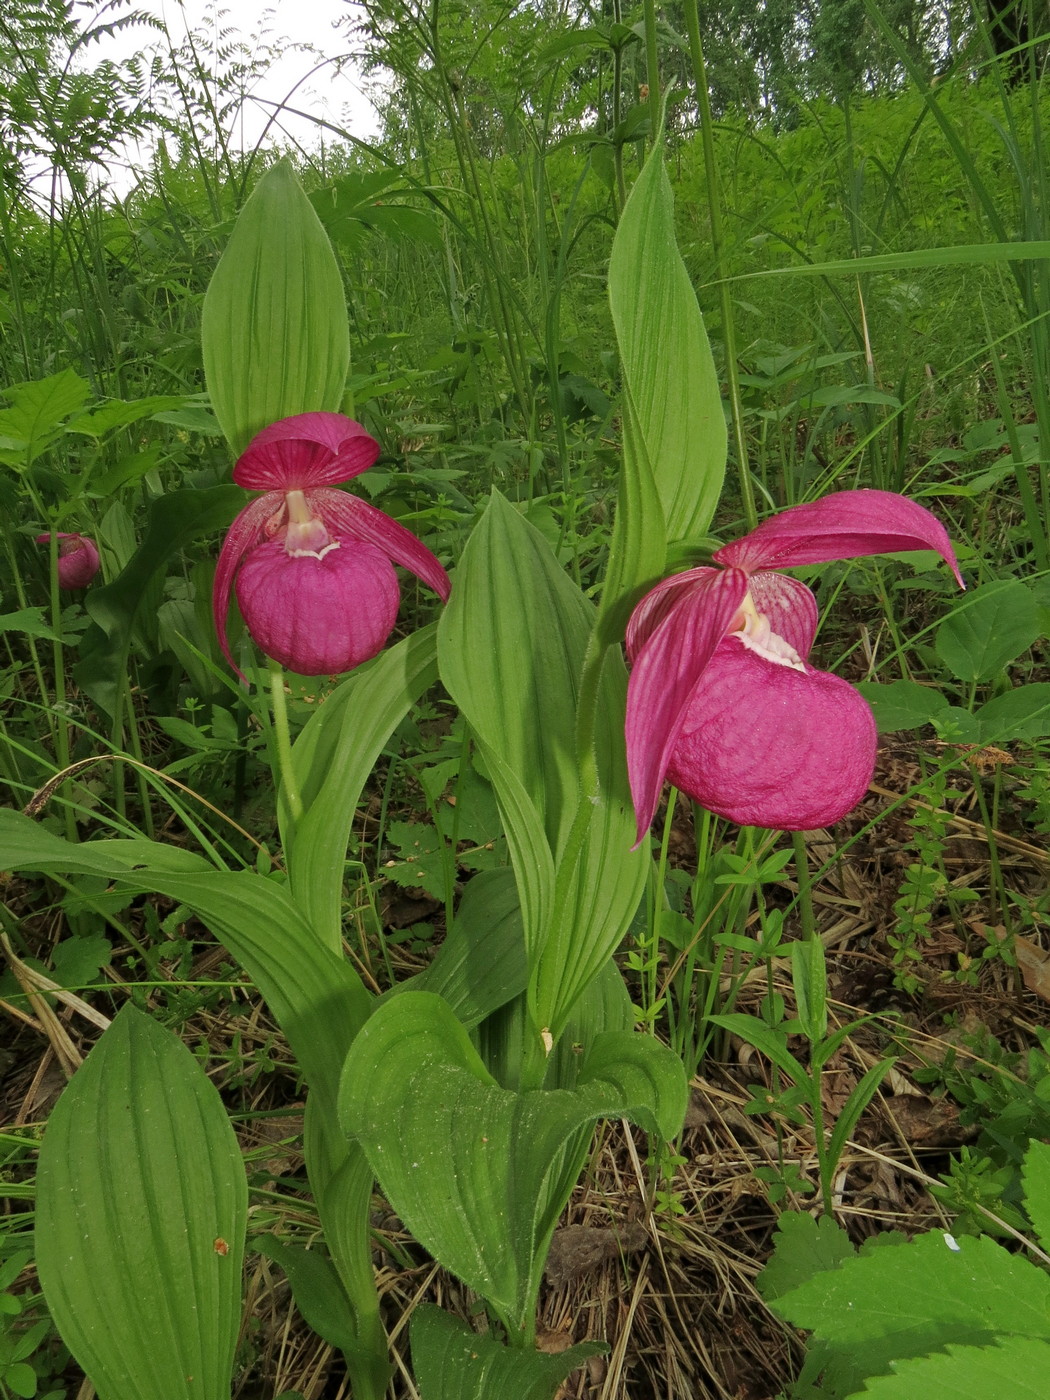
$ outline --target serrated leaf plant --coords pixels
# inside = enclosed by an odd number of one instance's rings
[[[998,1400],[1006,1395],[1035,1397],[1044,1393],[1050,1357],[1050,1259],[1045,1252],[1050,1236],[1050,1146],[1032,1140],[1023,1160],[1026,1207],[1034,1240],[1026,1253],[1013,1253],[987,1236],[957,1238],[942,1230],[931,1231],[908,1241],[898,1234],[875,1235],[858,1250],[833,1220],[788,1213],[781,1217],[773,1256],[757,1284],[772,1310],[793,1325],[811,1333],[807,1358],[792,1395],[840,1400],[876,1396],[883,1400],[912,1400],[917,1394],[935,1400]]]

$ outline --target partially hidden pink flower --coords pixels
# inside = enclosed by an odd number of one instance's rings
[[[409,569],[447,601],[450,580],[440,562],[410,531],[365,501],[333,487],[365,471],[377,457],[380,445],[357,423],[337,413],[313,412],[283,419],[258,432],[236,464],[232,479],[243,487],[266,492],[246,506],[232,522],[221,549],[214,582],[213,607],[216,630],[223,653],[236,670],[226,637],[226,619],[233,588],[249,634],[266,655],[304,676],[346,672],[379,653],[396,622],[400,593],[394,562]]]
[[[61,533],[57,534],[58,544],[57,574],[60,588],[73,589],[86,587],[94,578],[100,567],[99,553],[93,539],[78,533]],[[34,537],[37,544],[49,544],[52,537],[49,532]]]
[[[850,684],[806,663],[817,627],[817,601],[804,583],[772,570],[890,552],[931,549],[941,555],[964,586],[946,530],[928,510],[902,496],[874,489],[834,493],[817,501],[787,509],[712,555],[721,568],[699,567],[663,580],[638,603],[628,625],[626,643],[632,665],[625,718],[628,768],[640,842],[653,819],[665,778],[711,812],[742,824],[785,830],[808,830],[838,821],[860,801],[873,778],[877,731],[869,705]]]

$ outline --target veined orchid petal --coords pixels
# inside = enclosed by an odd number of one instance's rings
[[[360,498],[344,492],[324,488],[307,492],[307,500],[328,525],[341,533],[376,547],[396,563],[408,569],[439,595],[443,601],[447,601],[451,585],[446,571],[429,549],[413,534],[398,522]]]
[[[313,412],[291,416],[270,425],[254,436],[233,470],[233,481],[247,489],[284,491],[336,485],[358,475],[372,465],[379,453],[379,445],[360,424],[339,413]]]
[[[749,578],[749,590],[757,611],[768,619],[772,630],[790,644],[803,660],[807,658],[815,636],[818,620],[818,608],[816,600],[810,589],[801,582],[786,575],[761,571]]]
[[[635,656],[648,639],[680,602],[687,595],[708,576],[717,576],[721,571],[708,567],[699,567],[669,577],[654,586],[639,602],[633,610],[626,629],[625,645],[628,658],[632,663]]]
[[[829,562],[878,554],[914,550],[936,550],[949,566],[961,586],[965,586],[946,530],[931,512],[917,503],[895,493],[866,489],[836,492],[818,500],[786,509],[766,520],[746,536],[722,547],[713,556],[716,562],[751,572]]]
[[[711,812],[742,824],[785,830],[810,830],[838,821],[858,804],[870,784],[876,757],[876,726],[869,706],[854,688],[839,677],[807,667],[804,671],[770,663],[731,636],[724,639],[694,689],[667,773],[669,780]]]
[[[225,658],[241,679],[246,679],[233,660],[227,641],[226,624],[234,577],[246,552],[258,542],[266,522],[283,504],[283,495],[279,492],[269,492],[263,496],[248,503],[233,520],[224,539],[217,563],[212,594],[214,623],[219,644]]]
[[[698,681],[730,628],[746,595],[749,581],[741,570],[729,569],[722,571],[706,570],[679,599],[674,608],[648,637],[637,654],[628,685],[626,716],[626,741],[628,772],[637,819],[637,843],[641,842],[655,814],[660,792]]]

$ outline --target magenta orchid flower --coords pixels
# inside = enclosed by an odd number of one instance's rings
[[[57,573],[59,586],[65,589],[85,588],[92,580],[100,568],[100,558],[96,544],[91,538],[77,533],[61,533],[57,534],[58,544]],[[34,537],[37,544],[49,544],[52,537],[49,532]]]
[[[907,550],[936,549],[964,586],[946,530],[927,509],[895,493],[855,489],[784,510],[747,535],[718,549],[712,557],[723,568],[699,567],[663,580],[638,603],[628,625],[626,643],[633,667],[629,682],[626,721],[628,769],[641,841],[653,819],[665,778],[713,813],[743,824],[783,830],[808,830],[838,821],[860,801],[873,778],[877,732],[869,705],[851,685],[806,663],[817,627],[817,601],[804,583],[772,570]]]
[[[212,610],[222,652],[236,670],[226,637],[226,619],[233,586],[248,632],[266,655],[302,675],[338,674],[379,654],[394,626],[401,596],[394,562],[407,568],[447,601],[449,578],[438,560],[410,531],[364,500],[333,488],[368,469],[378,456],[379,444],[357,423],[337,413],[312,412],[283,419],[258,432],[236,464],[232,479],[243,487],[266,492],[246,506],[233,521],[222,546],[215,575]]]

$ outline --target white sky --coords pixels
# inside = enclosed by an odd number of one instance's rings
[[[258,43],[281,51],[249,98],[234,132],[234,144],[250,150],[262,135],[276,103],[285,102],[309,115],[305,118],[282,114],[266,139],[285,145],[292,138],[310,149],[318,147],[323,134],[309,117],[335,122],[363,141],[376,139],[381,124],[364,90],[359,65],[351,61],[336,71],[335,65],[326,65],[308,77],[320,61],[353,53],[353,42],[345,29],[335,29],[336,22],[354,13],[347,0],[270,0],[265,4],[237,0],[132,0],[132,8],[152,13],[165,22],[177,49],[190,29],[203,59],[224,30],[232,30],[225,43],[240,35],[251,45]],[[115,60],[164,42],[162,36],[145,26],[136,26],[100,43],[89,52]],[[300,51],[296,44],[309,44],[317,53]],[[339,139],[334,133],[323,133],[326,142]],[[138,158],[144,164],[149,156],[143,151]],[[132,163],[137,163],[136,153],[128,152]]]

